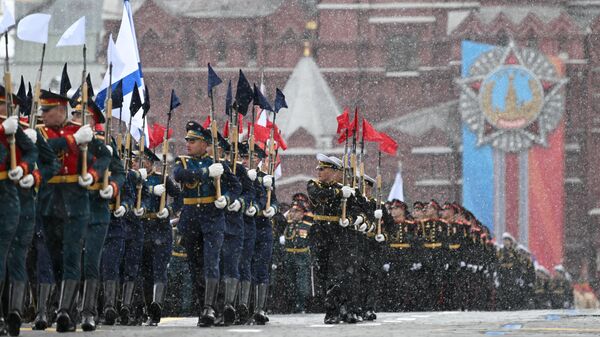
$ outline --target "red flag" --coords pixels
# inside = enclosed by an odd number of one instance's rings
[[[208,129],[210,127],[211,123],[210,115],[209,115],[204,122],[202,126],[203,126],[204,129]]]
[[[242,134],[243,132],[243,116],[240,114],[238,114],[238,134]],[[223,132],[223,136],[224,138],[228,138],[229,136],[229,120],[227,120],[224,126]]]
[[[270,135],[270,131],[267,127],[256,124],[254,124],[254,133],[255,141],[264,142],[265,142],[269,139]],[[250,129],[250,127],[251,123],[248,123]]]
[[[344,130],[342,132],[338,140],[338,143],[341,144],[341,143],[345,142],[347,136],[349,138],[353,136],[355,131],[358,132],[358,107],[356,107],[355,110],[354,119],[352,123]]]
[[[364,141],[380,142],[383,140],[379,132],[364,118],[363,117],[362,133]]]
[[[381,138],[380,142],[379,143],[379,149],[380,151],[394,156],[397,155],[397,151],[398,145],[390,136],[385,133],[381,132],[379,134]]]
[[[151,128],[150,126],[149,129],[149,148],[153,149],[160,145],[163,142],[164,134],[166,127],[158,123],[154,123]],[[173,131],[173,129],[169,129],[167,137],[169,139],[171,138]]]
[[[280,148],[285,151],[288,147],[285,141],[281,135],[281,133],[276,126],[275,129],[274,139],[277,143]]]
[[[222,134],[224,138],[228,138],[229,136],[229,121],[228,119],[225,123],[224,128],[222,132]]]
[[[337,128],[336,134],[338,134],[338,135],[343,131],[349,127],[349,109],[346,107],[343,112],[343,113],[336,117],[338,125]]]

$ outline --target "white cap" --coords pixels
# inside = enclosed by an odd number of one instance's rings
[[[516,241],[514,237],[509,233],[508,232],[504,232],[502,235],[502,239],[508,239],[514,242]]]

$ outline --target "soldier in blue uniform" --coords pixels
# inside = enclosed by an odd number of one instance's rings
[[[0,297],[4,288],[4,283],[6,279],[7,257],[13,245],[28,247],[28,242],[23,244],[19,242],[22,237],[28,235],[22,231],[32,232],[32,223],[20,225],[20,219],[22,213],[32,216],[33,200],[28,203],[19,202],[19,187],[30,189],[35,182],[34,171],[34,166],[38,158],[38,150],[34,143],[19,126],[19,118],[15,116],[8,118],[4,102],[0,111],[0,202],[2,206],[0,210],[0,254]],[[10,274],[10,286],[8,290],[9,304],[9,310],[6,320],[6,327],[10,335],[18,335],[21,323],[21,314],[26,285],[25,281],[16,279]],[[9,142],[10,137],[14,137],[16,152],[15,169],[10,169],[11,164]],[[25,278],[25,268],[14,265],[9,265],[14,271],[18,271],[23,279]],[[5,324],[1,308],[0,311],[0,335],[5,333]],[[8,262],[19,262],[19,266],[24,264],[24,256],[22,261],[9,260]],[[2,87],[1,97],[7,96]],[[40,177],[37,172],[38,183]],[[25,209],[20,208],[25,205]],[[14,96],[9,93],[10,97]],[[29,229],[24,228],[26,225]]]
[[[255,218],[256,232],[255,247],[252,264],[252,272],[255,296],[254,309],[254,314],[253,318],[256,324],[262,325],[269,321],[266,312],[266,303],[270,277],[269,272],[271,264],[273,240],[272,223],[272,218],[277,212],[277,199],[275,193],[273,176],[269,175],[264,172],[268,164],[264,159],[262,167],[258,174],[258,182],[266,189],[272,189],[271,198],[271,205],[267,208],[258,211]],[[258,157],[254,160],[258,161]]]
[[[227,207],[224,240],[221,252],[221,257],[223,270],[222,275],[222,282],[224,285],[224,299],[223,322],[226,326],[233,324],[236,318],[236,312],[234,304],[236,294],[240,276],[239,266],[244,242],[244,213],[254,198],[254,189],[253,182],[248,175],[247,171],[241,162],[236,162],[235,180],[242,185],[241,193],[239,197],[232,200],[229,206]],[[226,158],[230,157],[231,145],[218,133],[219,146],[226,154]],[[233,166],[229,160],[225,160],[224,164],[233,169]],[[226,181],[236,183],[231,179],[227,178]]]
[[[66,104],[65,97],[42,90],[41,99],[42,115],[45,125],[39,130],[58,156],[61,163],[61,168],[57,175],[51,178],[46,186],[40,190],[40,199],[45,233],[48,240],[48,246],[53,262],[55,276],[62,280],[61,286],[59,310],[57,318],[57,332],[73,331],[74,326],[69,313],[74,302],[81,277],[81,266],[82,244],[86,227],[89,220],[89,199],[87,187],[100,180],[110,162],[111,154],[102,142],[93,138],[93,131],[89,125],[66,124]],[[89,150],[96,159],[93,165],[88,167],[88,171],[81,174],[81,152],[79,146],[87,145]]]
[[[221,196],[217,199],[214,179],[219,179],[226,171],[227,167],[220,163],[214,163],[212,158],[207,154],[207,149],[212,140],[210,133],[195,122],[188,122],[186,126],[186,144],[188,156],[180,156],[176,161],[173,171],[174,179],[182,185],[183,191],[183,206],[177,231],[183,236],[183,244],[186,249],[195,288],[199,298],[202,287],[202,278],[204,278],[204,307],[198,321],[199,326],[212,326],[215,321],[215,301],[220,276],[219,259],[224,238],[225,222],[224,210],[230,202],[238,197],[242,187],[238,183],[233,190],[223,191]]]
[[[123,218],[124,239],[123,258],[121,268],[123,285],[122,290],[121,306],[119,314],[121,325],[135,325],[141,323],[133,309],[133,298],[136,282],[138,278],[142,255],[144,239],[144,231],[140,219],[145,212],[143,204],[137,209],[137,186],[142,185],[142,193],[147,193],[146,189],[143,184],[147,177],[147,172],[145,168],[140,168],[138,159],[139,151],[131,151],[131,168],[127,173],[126,184],[128,189],[132,191],[130,209]]]
[[[264,209],[266,202],[266,191],[257,178],[257,173],[256,169],[247,169],[247,175],[250,180],[254,191],[254,196],[249,204],[246,205],[246,210],[244,211],[243,246],[239,265],[240,281],[238,297],[238,304],[236,309],[238,316],[237,324],[245,324],[249,318],[249,310],[248,306],[252,280],[252,261],[254,254],[256,231],[255,216],[259,209]],[[249,146],[248,142],[243,142],[238,145],[239,154],[243,161],[244,166],[249,167]],[[257,162],[265,158],[265,153],[259,146],[254,146],[253,152],[256,159],[252,159]]]
[[[107,145],[107,150],[112,154],[109,166],[110,175],[107,186],[103,186],[103,181],[99,181],[88,187],[90,204],[90,220],[84,238],[83,267],[84,274],[83,301],[81,316],[82,320],[81,326],[84,331],[92,331],[96,329],[95,319],[97,312],[97,298],[100,275],[100,265],[101,255],[110,220],[109,201],[118,194],[125,180],[125,173],[121,162],[116,153],[115,148]],[[91,123],[95,126],[96,134],[95,138],[104,143],[104,131],[102,127],[105,122],[104,117],[98,106],[90,99],[87,106],[92,116]],[[82,110],[81,100],[80,98],[72,113],[72,122],[80,122]],[[91,152],[87,158],[93,159]]]
[[[119,194],[119,198],[113,198],[109,204],[109,208],[112,212],[110,221],[102,253],[101,268],[101,274],[103,282],[104,325],[114,325],[118,315],[116,308],[116,301],[117,291],[120,279],[120,272],[125,250],[125,231],[126,221],[124,217],[128,212],[133,209],[135,194],[134,189],[135,183],[130,182],[131,179],[139,179],[133,170],[130,174],[125,176],[125,180]],[[113,155],[117,160],[121,161],[118,153],[113,150]]]
[[[160,322],[166,290],[167,280],[167,267],[169,263],[172,250],[172,228],[169,221],[169,217],[178,213],[181,208],[180,190],[168,176],[166,180],[166,187],[163,183],[163,175],[155,171],[154,163],[161,161],[152,151],[146,148],[144,152],[143,164],[149,175],[144,182],[146,192],[142,196],[142,202],[145,212],[141,221],[144,232],[144,243],[142,257],[141,271],[143,279],[144,296],[146,305],[146,312],[150,315],[146,324],[150,326],[155,326]],[[164,193],[173,198],[173,202],[160,210],[161,197]]]

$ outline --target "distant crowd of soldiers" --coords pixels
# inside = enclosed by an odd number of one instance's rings
[[[39,91],[39,116],[15,113],[31,96],[15,95],[0,86],[0,284],[0,292],[6,299],[7,312],[0,312],[0,334],[19,335],[22,321],[31,321],[34,330],[44,330],[55,323],[57,332],[73,332],[78,324],[85,331],[95,331],[97,323],[157,326],[164,314],[170,262],[173,255],[187,262],[192,293],[191,313],[198,316],[198,327],[238,324],[266,324],[269,297],[274,311],[283,293],[293,297],[293,312],[325,311],[325,324],[377,319],[376,310],[489,310],[555,306],[568,307],[572,304],[567,277],[558,282],[541,271],[536,275],[530,254],[515,248],[514,239],[506,235],[502,249],[492,243],[489,231],[472,214],[457,204],[415,203],[411,214],[403,202],[378,203],[371,193],[375,181],[364,174],[357,178],[364,182],[358,189],[347,185],[345,164],[339,158],[318,155],[317,179],[308,182],[306,194],[297,194],[288,212],[282,212],[275,193],[273,150],[250,141],[232,144],[218,133],[192,120],[185,125],[186,155],[177,156],[168,175],[165,152],[162,161],[140,141],[137,152],[128,131],[124,146],[110,135],[110,121],[95,103],[87,83],[69,98],[70,83],[64,70],[60,92]],[[142,108],[146,114],[150,103],[136,104],[132,97],[131,114]],[[283,286],[270,274],[275,273],[289,280]],[[182,295],[178,301],[189,302],[190,297]],[[281,259],[271,259],[274,250]]]

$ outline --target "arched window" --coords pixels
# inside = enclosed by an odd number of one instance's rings
[[[416,36],[412,34],[403,34],[399,35],[394,35],[388,38],[387,43],[387,67],[389,71],[405,71],[417,69],[419,63],[418,56],[418,44]]]
[[[224,38],[220,37],[217,42],[216,44],[217,58],[218,64],[223,64],[226,62],[227,58],[227,44]]]
[[[496,41],[497,45],[502,46],[508,46],[510,39],[510,37],[507,32],[503,29],[502,29],[500,30],[499,30],[496,37]]]
[[[252,38],[248,43],[248,65],[252,65],[252,66],[256,65],[257,61],[258,51],[257,43]]]
[[[528,48],[537,49],[538,47],[538,43],[539,43],[537,35],[531,28],[527,34],[527,38],[526,45]]]
[[[185,32],[184,39],[184,49],[185,57],[186,61],[191,62],[195,62],[198,57],[197,51],[198,53],[198,46],[199,38],[195,32],[191,28],[187,28]]]

